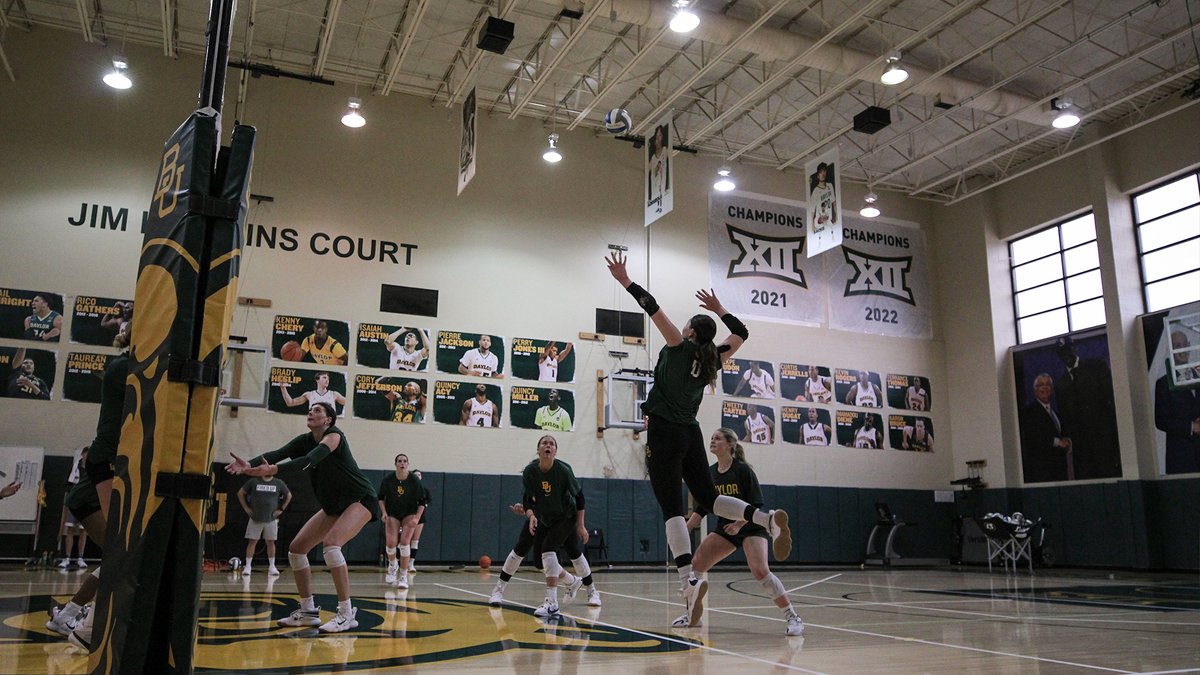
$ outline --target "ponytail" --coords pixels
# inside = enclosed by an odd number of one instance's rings
[[[710,316],[698,314],[691,318],[690,323],[698,349],[697,354],[700,379],[709,384],[715,384],[721,361],[717,348],[713,341],[716,334],[716,323]]]

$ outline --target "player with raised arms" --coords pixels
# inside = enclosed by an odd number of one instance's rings
[[[389,353],[389,368],[395,370],[418,371],[421,361],[429,357],[429,344],[424,331],[418,328],[408,329],[404,327],[400,327],[385,338],[384,344]],[[405,330],[404,345],[399,344],[397,340]],[[417,350],[418,336],[422,347]]]
[[[325,403],[333,407],[335,414],[338,410],[338,406],[345,407],[346,399],[341,393],[329,388],[330,380],[330,374],[320,370],[314,374],[314,389],[303,393],[296,397],[291,397],[288,385],[284,383],[280,383],[280,392],[286,405],[290,407],[305,405],[309,407],[317,403]]]
[[[558,375],[558,366],[568,355],[571,351],[573,346],[571,342],[566,342],[564,347],[560,352],[556,344],[552,341],[544,346],[538,362],[539,373],[538,381],[557,381]]]

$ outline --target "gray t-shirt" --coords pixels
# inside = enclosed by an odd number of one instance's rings
[[[253,477],[246,482],[242,489],[246,494],[247,501],[251,509],[251,517],[255,522],[266,523],[272,521],[274,511],[280,508],[289,493],[289,487],[280,478],[273,478],[269,481],[259,477]]]

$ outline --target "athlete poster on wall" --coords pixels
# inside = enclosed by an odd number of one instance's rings
[[[305,415],[314,403],[322,402],[332,404],[339,416],[344,415],[346,402],[346,383],[345,374],[337,371],[290,367],[272,367],[268,387],[268,409],[274,412]]]
[[[771,362],[748,359],[730,359],[723,362],[721,374],[722,391],[725,395],[772,399],[777,397],[776,381],[774,373],[774,366]]]
[[[498,428],[502,426],[502,414],[503,392],[499,385],[468,382],[442,381],[435,381],[433,400],[435,421],[442,424],[488,428]]]
[[[775,436],[775,412],[769,406],[733,400],[722,400],[721,426],[734,430],[740,440],[744,442],[758,444],[772,444]]]
[[[431,341],[427,329],[405,326],[397,326],[375,323],[359,323],[357,333],[356,360],[359,365],[374,368],[382,368],[405,371],[427,371],[431,349]]]
[[[115,355],[97,353],[75,352],[68,353],[62,389],[64,400],[88,403],[100,403],[103,372],[108,363]]]
[[[129,300],[92,296],[78,296],[75,300],[70,329],[70,341],[76,343],[95,346],[111,347],[113,340],[122,328],[131,320],[133,312],[133,301]]]
[[[575,356],[573,343],[568,341],[543,340],[530,338],[514,338],[512,346],[512,375],[516,378],[549,382],[573,383],[575,374]]]
[[[1141,321],[1147,361],[1147,372],[1154,413],[1156,446],[1159,471],[1164,474],[1200,473],[1200,356],[1200,302],[1194,302],[1164,311],[1143,315]]]
[[[674,111],[669,111],[647,130],[644,152],[644,166],[645,178],[644,183],[645,227],[650,225],[673,210],[673,166],[672,149],[675,142],[675,132],[672,120]]]
[[[349,342],[349,327],[346,322],[320,318],[315,318],[286,315],[275,315],[272,342],[272,357],[286,361],[314,363],[324,366],[346,366],[348,351],[346,346]]]
[[[40,291],[0,288],[0,338],[33,340],[39,342],[58,342],[63,328],[63,297],[58,294]]]
[[[916,411],[927,411],[931,409],[930,387],[928,378],[922,376],[888,373],[886,380],[886,391],[888,406],[892,408]]]
[[[729,311],[738,316],[816,326],[824,323],[826,310],[826,287],[820,259],[810,259],[803,254],[806,244],[804,206],[797,202],[748,193],[733,192],[711,192],[709,198],[709,251],[710,285]]]
[[[934,452],[934,433],[932,421],[926,417],[891,414],[888,418],[888,434],[890,447],[899,450],[919,452]]]
[[[457,194],[461,195],[466,186],[474,177],[476,169],[476,134],[477,128],[476,89],[472,88],[464,101],[461,116],[460,150],[457,189]]]
[[[876,408],[882,408],[885,400],[880,384],[881,378],[879,373],[873,371],[838,368],[834,370],[834,379],[835,395],[837,402],[847,405]]]
[[[3,379],[3,388],[0,392],[0,396],[38,400],[50,400],[55,383],[56,352],[40,349],[0,347],[0,375]]]
[[[505,359],[504,338],[496,335],[454,331],[439,331],[437,338],[436,365],[440,372],[501,379],[505,371]]]
[[[801,401],[825,404],[832,402],[834,394],[834,386],[830,368],[811,364],[782,363],[780,367],[780,391],[783,398],[792,401]]]
[[[857,448],[878,449],[884,448],[885,441],[881,415],[875,413],[839,410],[836,413],[836,423],[835,428],[838,445]]]
[[[409,424],[419,424],[424,422],[427,409],[427,399],[428,383],[425,379],[417,378],[381,376],[366,374],[356,374],[353,401],[353,413],[355,418]]]
[[[808,238],[807,256],[812,257],[841,245],[843,240],[843,228],[841,202],[841,182],[839,149],[835,147],[805,164],[807,214],[806,221],[806,231]]]
[[[845,218],[844,239],[839,250],[824,257],[829,291],[830,328],[857,332],[909,338],[932,338],[932,300],[929,277],[929,263],[924,234],[918,227],[856,217]]]
[[[834,436],[830,411],[824,408],[810,407],[783,406],[780,411],[781,417],[781,433],[783,442],[811,446],[830,446],[833,442]]]
[[[575,409],[573,392],[565,389],[522,386],[511,386],[510,391],[510,417],[513,426],[517,428],[568,432],[573,430]]]

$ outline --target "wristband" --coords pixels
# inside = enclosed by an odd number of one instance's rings
[[[635,299],[638,303],[649,316],[652,316],[660,310],[660,308],[654,297],[647,291],[636,283],[632,283],[626,289]]]

